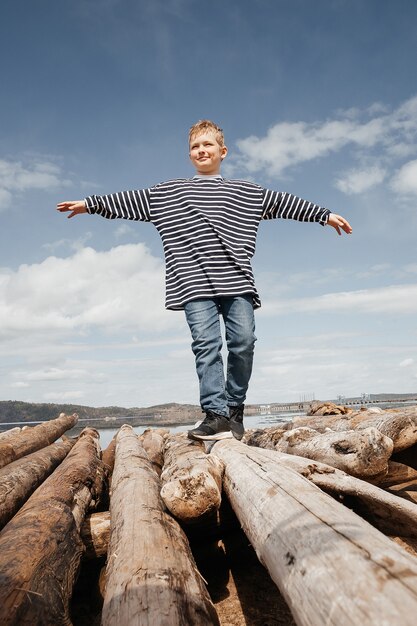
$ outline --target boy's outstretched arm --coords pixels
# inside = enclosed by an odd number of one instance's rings
[[[61,212],[70,212],[70,214],[66,217],[70,218],[83,213],[87,213],[86,205],[84,200],[79,201],[67,201],[57,204],[57,210]]]
[[[352,228],[346,219],[339,215],[333,213],[329,213],[327,224],[331,226],[337,231],[340,236],[342,234],[341,229],[348,234],[352,234]]]

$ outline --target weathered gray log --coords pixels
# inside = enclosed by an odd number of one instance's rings
[[[62,461],[74,445],[70,440],[69,442],[55,443],[9,464],[0,470],[0,531],[35,490],[54,470]]]
[[[324,433],[327,428],[336,431],[357,430],[366,429],[372,427],[376,428],[384,435],[392,439],[394,443],[394,452],[398,452],[414,445],[417,441],[417,407],[410,407],[400,410],[383,411],[373,408],[363,411],[351,411],[342,417],[342,415],[323,417],[296,417],[293,421],[293,428],[300,426],[305,426]]]
[[[83,550],[83,544],[80,538],[79,530],[92,496],[91,490],[99,462],[99,450],[97,432],[90,429],[86,429],[65,459],[34,493],[0,533],[0,623],[4,626],[47,626],[70,625],[69,610],[69,600]]]
[[[325,463],[357,477],[368,477],[386,474],[388,470],[388,462],[393,450],[393,444],[391,439],[383,435],[375,428],[370,428],[357,431],[350,431],[338,432],[330,431],[319,433],[311,428],[301,427],[284,432],[274,446],[276,450],[290,454],[294,454]]]
[[[78,415],[67,416],[62,413],[57,419],[48,421],[20,432],[0,442],[0,468],[24,456],[49,445],[58,439],[63,433],[71,428],[78,422]]]
[[[350,498],[350,504],[355,505],[355,511],[358,512],[385,534],[392,535],[396,534],[413,539],[417,539],[417,506],[405,501],[394,493],[390,493],[379,487],[357,478],[323,463],[312,461],[302,457],[264,449],[257,449],[260,459],[265,458],[271,461],[276,462],[296,471],[326,492],[336,497],[342,496]]]
[[[209,515],[220,508],[221,500],[223,465],[219,459],[207,454],[202,444],[188,439],[185,433],[180,435],[172,436],[166,439],[164,452],[165,460],[164,467],[161,477],[162,488],[161,496],[168,509],[175,517],[183,522],[194,523]]]
[[[147,429],[138,437],[145,450],[156,472],[161,475],[163,464],[164,466],[164,438],[168,433],[170,431],[165,431],[161,429],[156,430],[154,429]]]
[[[81,527],[81,535],[85,548],[83,559],[87,560],[102,557],[107,554],[110,535],[110,512],[108,511],[89,514],[85,519]]]
[[[8,430],[1,432],[0,433],[0,441],[3,442],[12,436],[14,436],[21,432],[21,428],[19,427],[15,427]]]
[[[211,625],[218,624],[217,615],[196,567],[185,536],[176,521],[165,512],[159,495],[160,485],[159,478],[131,427],[124,425],[117,435],[116,456],[112,482],[111,507],[111,533],[106,572],[106,588],[102,616],[102,626],[113,626],[117,624],[137,624],[141,626]]]
[[[417,607],[417,561],[373,527],[296,472],[275,461],[267,460],[260,450],[230,439],[217,442],[211,452],[225,462],[224,488],[242,526],[258,555],[286,599],[296,621],[301,626],[349,626],[359,623],[363,626],[388,625],[414,626]]]

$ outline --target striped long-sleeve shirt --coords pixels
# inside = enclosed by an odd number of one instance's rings
[[[260,299],[255,285],[251,262],[254,253],[258,227],[261,220],[280,218],[326,224],[330,211],[291,194],[267,190],[252,182],[225,179],[220,175],[171,180],[146,189],[122,192],[101,196],[90,196],[85,199],[87,211],[111,219],[119,218],[152,222],[161,236],[166,262],[166,308],[175,310],[183,309],[186,302],[199,298],[253,294],[254,309],[260,306]]]

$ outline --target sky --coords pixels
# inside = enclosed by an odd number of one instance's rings
[[[164,310],[164,264],[162,246],[155,228],[149,224],[82,215],[70,220],[55,210],[57,202],[130,189],[144,188],[171,178],[193,176],[187,145],[188,128],[199,119],[212,119],[223,128],[229,152],[223,166],[224,177],[253,180],[267,188],[291,192],[346,217],[354,232],[340,237],[332,228],[286,220],[267,221],[260,226],[253,266],[263,306],[256,312],[257,338],[254,371],[247,399],[250,404],[333,398],[370,393],[409,393],[417,391],[417,261],[416,257],[417,199],[417,3],[413,0],[174,0],[3,0],[0,28],[0,60],[2,83],[0,102],[0,399],[105,406],[148,406],[169,402],[198,404],[198,386],[184,313]]]

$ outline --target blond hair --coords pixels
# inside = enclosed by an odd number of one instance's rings
[[[189,144],[197,136],[206,132],[212,132],[215,136],[216,140],[220,147],[224,147],[224,137],[223,130],[217,125],[213,122],[209,120],[200,120],[190,128],[189,135]]]

